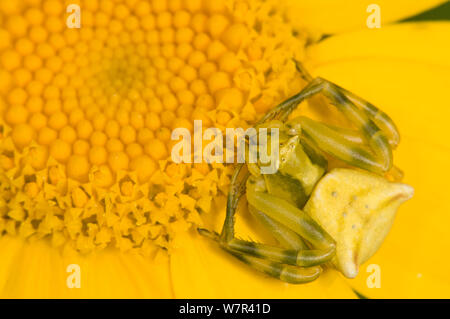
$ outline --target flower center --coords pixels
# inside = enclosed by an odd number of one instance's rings
[[[66,26],[66,8],[60,1],[46,0],[24,5],[14,2],[6,2],[0,6],[0,174],[0,232],[28,237],[50,237],[55,246],[68,245],[84,252],[114,244],[124,249],[149,249],[155,245],[167,247],[172,236],[187,222],[197,224],[201,222],[200,214],[209,212],[214,197],[226,195],[231,169],[222,165],[175,165],[168,161],[172,144],[170,131],[181,126],[192,130],[193,119],[202,120],[205,126],[213,125],[220,128],[249,125],[278,101],[299,89],[302,84],[295,74],[292,58],[301,58],[304,42],[293,36],[292,30],[275,9],[274,1],[203,1],[199,0],[109,1],[80,1],[81,29],[71,29]]]

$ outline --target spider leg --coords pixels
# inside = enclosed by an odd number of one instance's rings
[[[349,91],[343,88],[336,85],[337,88],[353,103],[362,109],[377,126],[385,133],[388,138],[390,144],[395,148],[399,144],[400,140],[400,135],[396,125],[392,119],[384,112],[369,102],[361,98]]]
[[[315,279],[321,273],[321,268],[316,266],[328,262],[335,254],[335,242],[316,222],[305,213],[288,202],[264,192],[258,191],[253,178],[249,178],[247,185],[247,199],[254,208],[252,213],[258,215],[259,219],[263,221],[279,240],[289,248],[284,248],[242,240],[233,237],[227,240],[216,234],[199,228],[199,233],[218,241],[222,248],[229,252],[242,261],[250,265],[254,268],[284,281],[296,283],[307,282]],[[309,249],[299,237],[303,237],[311,243],[314,249]]]
[[[255,269],[280,280],[288,283],[295,284],[307,283],[316,280],[320,275],[322,271],[321,267],[319,266],[305,268],[282,264],[259,258],[246,255],[240,254],[236,252],[230,251],[231,254],[243,262]]]
[[[247,183],[247,199],[249,204],[268,217],[265,222],[268,223],[272,220],[276,222],[270,224],[270,228],[279,234],[283,230],[277,228],[277,223],[290,230],[283,239],[288,242],[290,246],[298,246],[294,248],[283,248],[241,240],[231,236],[225,237],[221,236],[219,240],[220,245],[225,249],[273,261],[279,263],[307,267],[318,265],[327,262],[333,257],[335,250],[335,243],[329,234],[307,214],[286,201],[270,194],[259,190],[254,178],[252,176]],[[300,248],[298,243],[293,240],[292,232],[297,234],[308,241],[315,248],[311,250]]]
[[[327,137],[323,138],[315,137],[322,143],[316,143],[306,136],[304,136],[304,141],[314,142],[315,146],[324,149],[336,149],[329,152],[334,154],[341,153],[340,158],[347,158],[347,162],[353,165],[371,170],[372,167],[379,165],[376,159],[367,147],[364,137],[360,132],[351,129],[329,125],[324,123],[315,122],[307,118],[297,117],[290,121],[296,123],[300,126],[308,127],[308,123],[315,128],[309,132],[317,133],[314,135],[318,135],[322,132]],[[394,165],[388,173],[395,181],[401,181],[403,177],[402,171]],[[340,147],[345,145],[345,148]],[[332,139],[334,142],[330,143]],[[329,137],[331,140],[327,140]]]
[[[335,89],[339,91],[354,104],[362,109],[375,124],[385,133],[388,138],[390,144],[395,148],[399,144],[400,140],[400,135],[396,125],[392,119],[384,112],[366,100],[347,90],[335,84],[330,82]],[[297,70],[300,74],[302,78],[308,82],[314,81],[314,79],[311,75],[306,69],[300,61],[294,60]],[[322,80],[328,82],[330,81]]]
[[[311,244],[314,250],[320,251],[324,257],[335,250],[335,242],[331,236],[316,222],[306,213],[285,200],[258,189],[254,178],[252,176],[247,183],[247,199],[248,203],[272,219],[299,235]],[[302,255],[300,252],[298,262],[302,263]]]
[[[239,164],[236,168],[231,179],[230,188],[227,199],[226,215],[222,230],[220,237],[222,241],[228,241],[234,239],[234,234],[235,216],[238,204],[240,199],[245,193],[245,184],[248,178],[249,174],[248,172],[245,172],[243,164]]]
[[[362,144],[351,140],[351,136],[348,135],[333,129],[328,126],[305,117],[301,117],[300,121],[302,125],[303,133],[306,137],[310,139],[322,150],[354,166],[363,168],[377,173],[381,173],[385,171],[384,163],[381,163],[379,159]]]
[[[221,246],[228,251],[234,251],[241,254],[248,255],[259,258],[282,264],[304,267],[311,267],[326,263],[334,256],[335,250],[331,248],[325,251],[314,249],[304,249],[300,250],[294,249],[287,249],[279,247],[238,239],[235,238],[228,242],[220,242]]]
[[[222,248],[249,265],[258,270],[284,281],[292,283],[302,283],[311,281],[317,278],[321,272],[319,265],[328,261],[334,256],[335,248],[334,240],[313,220],[306,214],[285,201],[256,190],[256,185],[252,185],[253,177],[247,182],[247,197],[250,204],[250,211],[255,216],[273,233],[275,237],[285,248],[267,245],[238,239],[231,236],[227,238],[200,228],[199,233],[218,242]],[[315,247],[320,249],[309,249],[300,236],[308,240]],[[285,223],[287,219],[293,221]]]
[[[337,108],[341,112],[349,119],[366,138],[369,146],[373,153],[373,158],[368,158],[369,161],[375,159],[377,165],[365,168],[376,173],[384,173],[391,169],[393,159],[392,150],[387,138],[383,131],[369,118],[366,113],[361,110],[354,104],[341,92],[337,86],[330,82],[320,78],[316,78],[320,82],[325,83],[324,87],[323,94],[330,99]],[[355,155],[367,155],[363,153],[359,154]],[[342,160],[347,160],[346,158],[342,158]]]
[[[249,211],[264,227],[270,231],[270,232],[281,245],[286,248],[300,250],[309,248],[300,236],[288,228],[279,223],[249,204]]]
[[[389,143],[392,148],[396,148],[400,142],[400,134],[394,121],[384,112],[369,102],[361,98],[349,91],[339,86],[335,85],[347,98],[356,105],[360,107],[369,117],[384,133],[388,139]],[[333,128],[341,132],[343,137],[351,141],[356,142],[361,144],[361,141],[356,134],[360,134],[351,130],[345,129]],[[397,167],[393,166],[389,173],[393,176],[394,180],[400,181],[402,178],[402,174],[401,170]]]
[[[238,259],[253,268],[270,276],[288,283],[295,284],[307,283],[313,281],[319,277],[322,271],[321,267],[319,266],[310,267],[306,268],[283,264],[266,259],[244,254],[224,246],[221,247]],[[218,234],[204,229],[198,229],[199,233],[220,243],[220,238]]]
[[[364,136],[359,132],[351,129],[329,125],[324,123],[321,124],[323,125],[334,131],[334,132],[345,140],[351,143],[358,144],[362,146],[366,144],[365,143]]]
[[[315,79],[310,82],[301,92],[293,96],[286,100],[270,111],[256,123],[256,126],[265,123],[274,119],[278,119],[285,122],[288,117],[298,106],[302,102],[308,98],[312,97],[320,92],[324,89],[325,83],[319,79]]]
[[[342,89],[331,82],[321,78],[316,78],[309,83],[301,92],[288,99],[266,114],[258,123],[259,124],[278,118],[282,121],[286,121],[288,117],[298,106],[302,101],[319,93],[323,93],[357,128],[365,138],[371,151],[359,152],[359,149],[352,153],[356,156],[354,159],[346,156],[339,157],[340,153],[334,153],[329,150],[331,154],[352,165],[355,163],[364,163],[363,168],[376,173],[381,174],[389,171],[392,167],[393,158],[391,145],[383,130],[378,127],[367,113],[356,106],[351,99],[346,96]],[[336,133],[329,138],[329,143],[333,143]],[[343,147],[343,145],[335,145],[334,149]],[[309,135],[315,134],[310,130]],[[309,128],[314,129],[311,125]],[[353,99],[358,100],[354,96]]]

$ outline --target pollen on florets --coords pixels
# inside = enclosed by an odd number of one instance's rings
[[[210,212],[213,198],[226,193],[232,168],[221,165],[176,165],[170,162],[171,132],[174,128],[185,127],[192,131],[194,119],[202,120],[205,126],[228,127],[247,127],[276,103],[299,89],[303,84],[296,74],[292,58],[302,59],[304,43],[299,36],[295,36],[273,1],[231,0],[204,1],[196,0],[113,1],[109,0],[64,1],[44,0],[40,1],[3,1],[0,7],[0,233],[19,234],[28,238],[50,237],[56,247],[65,244],[84,252],[114,244],[124,249],[148,250],[155,245],[167,247],[171,238],[185,223],[201,224],[200,214]],[[66,25],[68,3],[81,5],[82,25],[80,29],[69,29]]]

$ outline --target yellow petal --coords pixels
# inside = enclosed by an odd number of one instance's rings
[[[303,285],[291,285],[266,276],[247,266],[219,248],[217,244],[209,241],[193,232],[182,237],[180,235],[177,249],[172,252],[170,259],[170,264],[174,293],[176,298],[296,298],[355,298],[355,295],[339,273],[333,270],[327,270],[314,282]]]
[[[15,266],[15,262],[17,259],[18,254],[21,250],[23,245],[23,241],[12,238],[8,236],[3,236],[0,240],[1,247],[0,252],[0,288],[3,288],[9,279],[9,275]]]
[[[325,64],[348,61],[348,60],[383,59],[401,60],[403,62],[412,62],[430,65],[446,66],[450,66],[450,46],[449,41],[444,41],[450,33],[450,22],[422,22],[418,23],[403,23],[390,26],[375,30],[364,30],[346,33],[334,36],[322,41],[319,45],[310,47],[308,51],[308,55],[311,59],[314,67],[318,67]]]
[[[433,60],[435,52],[429,50],[430,63],[425,58],[427,45],[434,46],[440,35],[443,41],[443,30],[448,30],[448,24],[424,25],[429,32],[428,36],[415,36],[415,32],[423,33],[413,25],[396,34],[401,44],[391,51],[398,51],[395,55],[383,54],[390,51],[391,36],[385,29],[384,35],[371,42],[370,32],[366,33],[369,38],[364,41],[365,45],[380,46],[378,50],[379,56],[374,52],[370,55],[361,54],[357,41],[363,37],[356,37],[352,47],[348,47],[351,43],[344,40],[341,44],[335,39],[333,52],[340,57],[335,59],[330,52],[323,53],[331,49],[326,41],[314,48],[315,56],[327,56],[326,61],[314,60],[316,66],[313,70],[314,75],[321,76],[334,82],[367,99],[391,115],[398,126],[403,138],[399,148],[395,153],[395,164],[405,171],[405,182],[415,188],[415,197],[401,208],[391,231],[378,253],[365,264],[379,264],[381,272],[381,288],[368,288],[367,279],[370,274],[363,268],[357,278],[348,282],[368,297],[399,297],[403,298],[416,297],[450,297],[450,274],[446,271],[450,266],[449,250],[448,227],[450,223],[450,203],[448,199],[448,182],[450,178],[448,167],[450,160],[450,133],[447,127],[447,119],[450,114],[448,106],[448,79],[450,75],[450,66],[443,60]],[[420,54],[420,59],[413,59],[414,55],[409,49],[416,46],[424,48]],[[340,50],[345,48],[348,54],[342,56]],[[410,58],[401,59],[403,55]]]
[[[315,282],[303,285],[291,285],[269,277],[252,269],[218,247],[217,243],[211,241],[197,234],[196,230],[191,230],[190,232],[177,236],[175,246],[170,255],[170,267],[174,293],[176,298],[318,298],[355,298],[355,294],[345,282],[341,274],[328,268]],[[259,227],[253,219],[253,223],[244,210],[240,209],[236,229],[237,236],[246,239],[260,240],[253,230]],[[224,217],[224,210],[221,208],[221,213],[217,214],[214,222],[219,230]]]
[[[403,0],[394,1],[386,0],[380,0],[375,2],[371,0],[348,0],[344,1],[334,0],[285,0],[289,7],[288,14],[295,25],[315,34],[332,34],[341,33],[345,31],[361,29],[368,29],[367,20],[373,12],[371,9],[367,10],[368,6],[375,3],[379,6],[381,21],[381,28],[394,21],[409,17],[431,8],[447,1],[440,0],[417,0],[413,1]]]
[[[439,46],[438,42],[444,42],[443,37],[450,32],[450,23],[438,23],[436,24],[412,24],[398,32],[398,27],[386,28],[382,36],[374,36],[370,31],[365,32],[367,38],[361,46],[367,46],[380,47],[377,52],[367,55],[361,50],[358,42],[364,38],[363,34],[358,33],[354,41],[346,41],[347,37],[337,36],[331,47],[327,40],[311,49],[309,53],[310,61],[309,65],[314,75],[321,76],[338,84],[369,101],[388,113],[398,125],[402,136],[410,136],[429,143],[450,148],[448,124],[447,119],[450,114],[450,109],[447,102],[449,89],[448,80],[450,73],[450,64],[444,55],[450,56],[450,47],[448,43],[440,47],[443,52],[442,58],[436,58],[435,50]],[[387,54],[393,41],[392,34],[396,36],[401,44],[391,51],[398,51],[394,54]],[[420,47],[424,48],[416,55],[412,52]],[[347,54],[343,55],[339,52],[345,48]],[[391,28],[394,32],[390,34],[387,30]],[[332,57],[332,52],[340,58]],[[342,43],[336,39],[343,39]],[[428,30],[426,35],[423,30]],[[426,52],[426,48],[432,48]],[[405,59],[401,58],[404,54]]]
[[[450,257],[446,252],[450,251],[450,241],[448,237],[448,225],[450,225],[450,203],[448,199],[448,182],[450,178],[450,172],[446,168],[450,162],[450,151],[410,138],[405,138],[400,149],[396,154],[396,163],[406,172],[405,182],[415,187],[415,196],[400,209],[390,233],[378,253],[361,268],[360,274],[355,280],[349,280],[350,284],[357,290],[366,296],[380,298],[450,298],[450,275],[448,271],[450,264]],[[370,288],[367,284],[368,277],[372,272],[368,272],[366,267],[372,264],[379,265],[381,288]]]
[[[47,242],[41,241],[30,243],[24,243],[23,239],[6,236],[0,239],[0,261],[0,298],[168,298],[172,297],[168,269],[168,255],[159,254],[153,258],[145,257],[138,255],[121,253],[114,249],[109,249],[87,257],[83,257],[76,254],[67,254],[64,258],[59,251],[49,246]],[[68,265],[78,265],[80,272],[80,288],[69,288],[67,284],[68,277],[73,274],[74,270],[68,271]]]

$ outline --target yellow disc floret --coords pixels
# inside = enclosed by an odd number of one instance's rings
[[[32,127],[30,125],[26,124],[20,124],[16,126],[14,126],[12,133],[12,138],[15,144],[20,148],[22,148],[29,145],[31,142],[34,136],[34,131]]]
[[[78,181],[82,182],[87,180],[89,169],[89,164],[88,160],[85,156],[81,155],[73,155],[68,159],[67,166],[67,170],[68,176]]]

